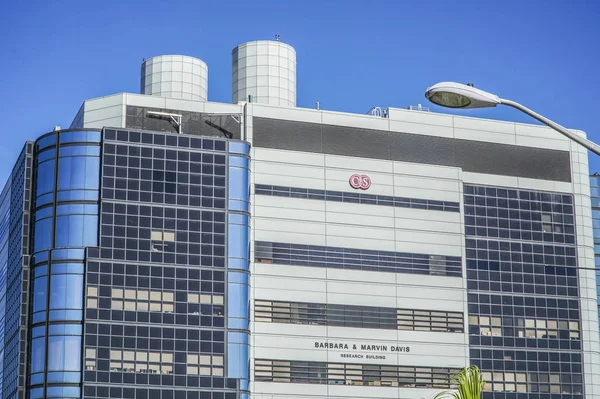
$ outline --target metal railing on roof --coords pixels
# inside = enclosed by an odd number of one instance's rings
[[[418,106],[412,106],[407,107],[408,110],[417,111],[430,112],[430,111],[429,107],[423,106],[420,104],[416,105]]]
[[[369,115],[376,116],[384,118],[387,118],[389,114],[388,112],[388,108],[377,107],[373,107],[366,113]]]

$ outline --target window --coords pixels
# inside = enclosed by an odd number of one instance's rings
[[[37,180],[36,195],[39,196],[45,193],[52,192],[54,189],[54,182],[55,166],[56,162],[54,158],[40,163],[39,162],[37,169]],[[55,154],[55,150],[50,150],[53,152],[48,154]]]
[[[57,216],[56,221],[57,225],[56,234],[56,247],[76,247],[97,246],[98,215],[65,215],[63,216]]]
[[[35,222],[34,227],[34,251],[38,251],[51,248],[52,244],[53,218],[47,218]]]
[[[94,309],[98,308],[98,287],[88,285],[87,288],[87,298],[86,307],[89,308]]]
[[[74,309],[81,310],[83,303],[83,276],[74,274],[60,274],[58,275],[52,275],[50,283],[50,309]]]
[[[173,354],[169,353],[151,352],[145,351],[121,350],[111,350],[110,355],[110,370],[113,371],[132,373],[172,374],[173,370]]]
[[[451,388],[452,377],[460,370],[449,368],[438,368],[434,369],[425,367],[374,365],[314,362],[255,359],[255,381],[347,385],[362,385],[396,387]]]
[[[48,276],[43,276],[41,277],[35,278],[34,282],[33,293],[33,312],[40,312],[46,310],[46,303],[47,289]]]
[[[175,233],[166,231],[165,232],[161,231],[152,231],[151,233],[152,247],[152,251],[159,252],[174,252],[175,247],[173,243],[175,242]]]
[[[249,158],[235,157],[230,157],[229,176],[229,204],[228,206],[229,210],[249,211],[249,170],[248,166]],[[241,167],[232,166],[231,163],[236,163],[236,159],[242,164]]]
[[[568,331],[569,339],[579,339],[579,322],[573,321],[563,321],[528,318],[519,318],[521,317],[512,318],[504,317],[508,325],[503,327],[508,327],[508,331],[514,331],[511,336],[516,336],[521,338],[544,339],[551,338],[556,339],[560,337],[560,330]],[[479,328],[479,335],[490,336],[502,336],[502,318],[498,317],[482,316],[469,316],[469,324]]]
[[[334,268],[415,274],[457,276],[462,276],[462,263],[460,257],[450,256],[433,256],[428,254],[406,253],[398,253],[386,251],[364,250],[355,250],[338,247],[331,247],[255,241],[255,262],[273,264]],[[364,263],[365,258],[369,259],[368,265]]]
[[[30,370],[31,374],[40,373],[44,371],[45,365],[45,338],[41,337],[32,340],[31,349],[31,361]]]
[[[458,202],[398,197],[360,193],[353,193],[325,190],[318,190],[293,187],[276,186],[257,184],[255,186],[255,194],[260,195],[300,198],[341,202],[347,202],[399,207],[421,209],[455,212],[459,212],[460,207]]]
[[[223,376],[223,356],[207,355],[187,354],[187,374],[197,375],[216,376]]]
[[[99,187],[99,167],[100,161],[98,156],[75,156],[73,157],[63,157],[59,158],[58,177],[58,190],[65,190],[82,189],[87,190],[97,190]]]
[[[48,339],[48,371],[80,371],[81,365],[81,336],[50,336]]]
[[[462,312],[453,312],[422,310],[383,308],[362,306],[272,301],[255,300],[254,313],[256,322],[262,322],[340,326],[349,327],[388,329],[448,332],[464,332],[464,317]]]
[[[151,291],[146,290],[124,289],[115,289],[113,288],[111,292],[111,309],[115,310],[136,311],[144,311],[172,313],[174,310],[174,293],[166,291],[164,292],[151,290]]]
[[[86,348],[85,351],[85,369],[91,371],[96,370],[97,365],[96,362],[96,349],[94,348]]]
[[[488,392],[494,391],[499,392],[543,392],[562,393],[566,394],[577,393],[578,388],[571,385],[571,374],[566,373],[560,374],[552,374],[537,372],[496,372],[482,371],[482,377],[487,383],[484,389]]]

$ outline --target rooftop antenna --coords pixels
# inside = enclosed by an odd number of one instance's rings
[[[276,41],[279,41],[280,40],[280,36],[281,35],[277,34],[275,36]]]

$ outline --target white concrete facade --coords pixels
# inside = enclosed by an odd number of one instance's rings
[[[368,174],[372,181],[368,193],[462,202],[464,183],[574,194],[577,233],[582,329],[586,399],[598,396],[600,387],[598,329],[590,207],[586,151],[550,129],[529,125],[404,110],[389,110],[389,118],[300,109],[286,109],[250,104],[247,111],[252,116],[364,128],[569,151],[571,155],[572,183],[565,182],[465,172],[459,168],[260,148],[252,148],[252,183],[352,192],[347,180],[354,173]],[[253,222],[252,239],[258,241],[281,241],[290,243],[358,248],[401,252],[406,251],[462,256],[464,264],[464,214],[453,213],[256,195],[252,197]],[[466,272],[458,283],[455,278],[289,266],[255,263],[252,270],[252,299],[256,299],[460,311],[467,317]],[[310,348],[313,341],[364,343],[374,339],[411,346],[411,352],[373,362],[397,365],[415,365],[435,367],[461,367],[470,364],[467,334],[414,332],[315,326],[298,326],[255,321],[252,326],[252,358],[327,362],[340,362],[340,350]],[[407,398],[427,398],[437,391],[428,389],[253,382],[252,395],[258,398],[358,397]],[[248,138],[252,140],[252,125],[247,125]]]
[[[262,196],[252,196],[253,218],[252,239],[258,241],[280,241],[292,243],[392,251],[464,256],[464,236],[461,214],[378,206]],[[253,358],[347,363],[366,363],[460,368],[469,364],[468,339],[467,334],[382,330],[316,326],[292,326],[281,324],[254,322],[251,349]],[[466,281],[456,278],[350,270],[269,265],[255,263],[252,272],[252,298],[285,301],[453,311],[466,313]],[[348,183],[349,176],[357,172],[369,174],[373,182],[368,192],[373,194],[434,199],[459,202],[462,195],[461,170],[452,168],[277,150],[253,148],[253,184],[290,185],[325,190],[352,191]],[[260,398],[355,397],[417,398],[431,396],[436,390],[403,388],[290,384],[255,382],[252,389],[253,395]],[[333,349],[314,349],[315,341],[366,344],[374,340],[394,345],[410,346],[411,352],[369,361],[340,358],[344,351]]]

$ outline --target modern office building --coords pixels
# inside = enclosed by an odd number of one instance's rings
[[[295,50],[284,43],[263,41],[243,44],[233,51],[232,104],[207,102],[207,65],[192,57],[160,56],[143,62],[140,94],[122,93],[84,101],[69,129],[57,128],[26,144],[0,197],[0,367],[3,398],[128,398],[161,399],[428,398],[452,385],[453,374],[470,363],[480,366],[487,382],[484,398],[587,399],[600,397],[600,350],[587,151],[544,127],[390,108],[363,115],[297,108]]]

